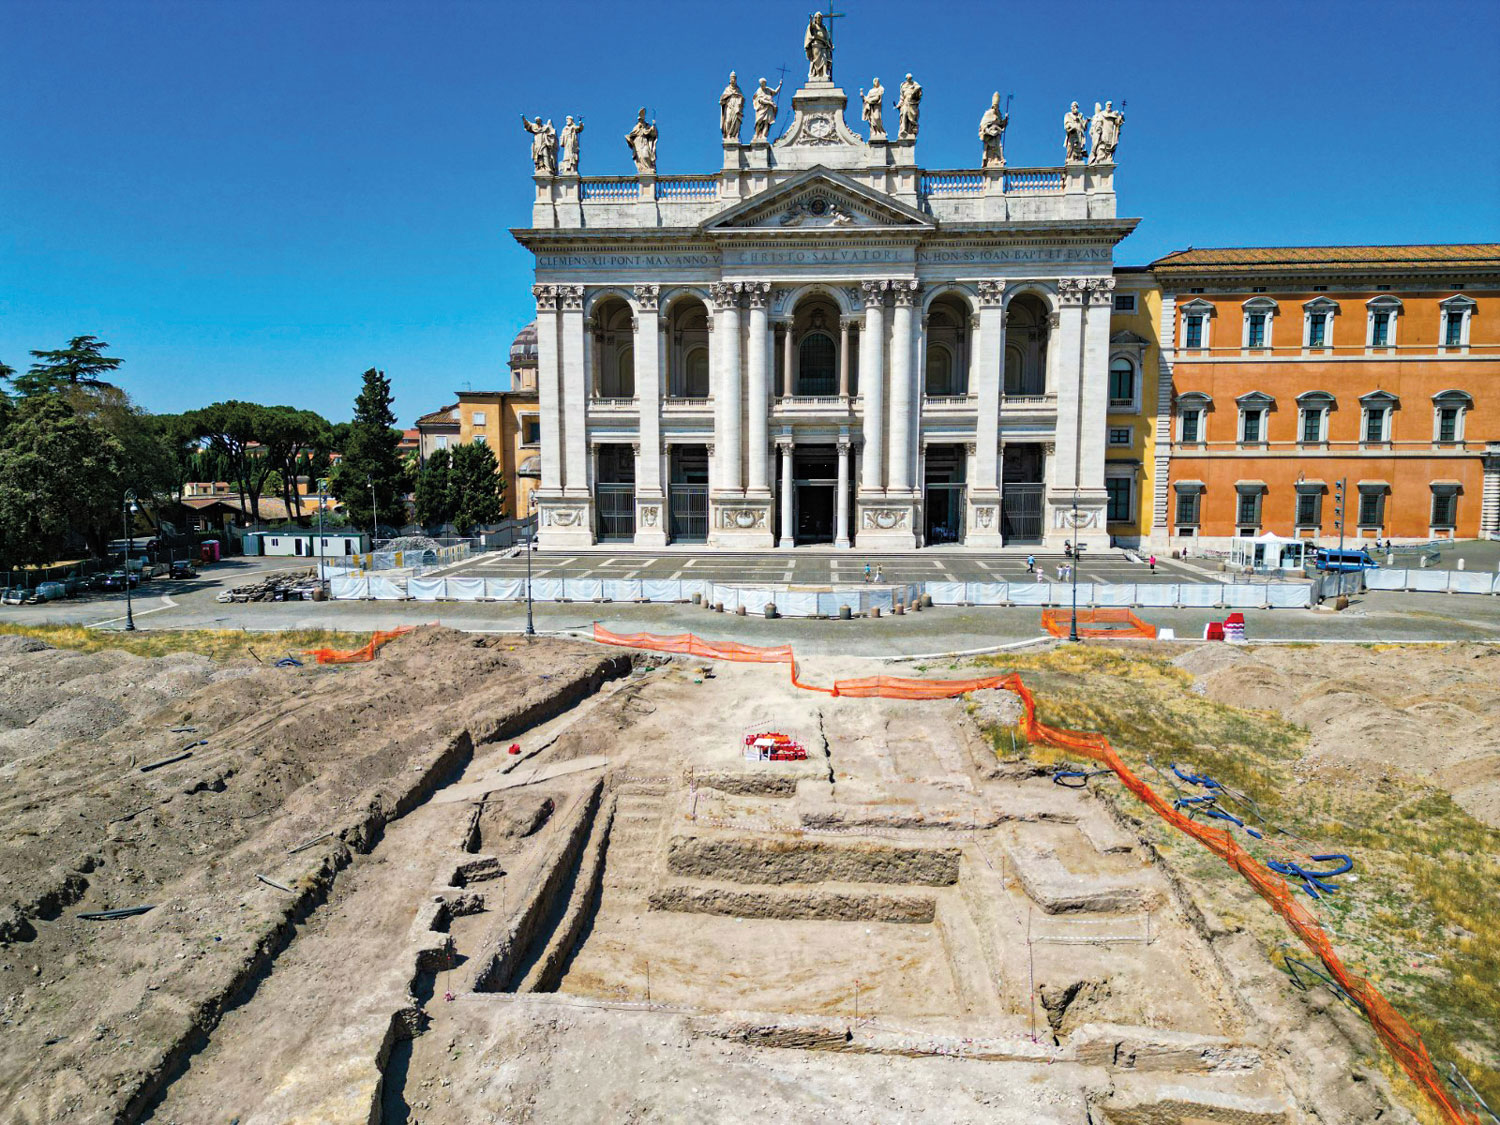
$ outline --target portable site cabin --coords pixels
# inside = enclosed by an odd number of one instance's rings
[[[248,556],[288,556],[315,559],[321,556],[327,560],[360,554],[368,549],[368,536],[358,531],[327,531],[320,537],[316,531],[291,530],[252,532],[244,535],[244,553]]]
[[[1268,531],[1256,537],[1235,537],[1230,542],[1230,565],[1234,568],[1250,568],[1256,571],[1281,571],[1302,572],[1304,555],[1309,551],[1311,544],[1302,540],[1284,538]]]

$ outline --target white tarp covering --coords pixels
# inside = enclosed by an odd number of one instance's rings
[[[1490,593],[1494,587],[1494,576],[1484,572],[1474,572],[1450,571],[1449,590],[1454,593],[1472,593],[1483,594]]]
[[[1138,584],[1136,588],[1136,603],[1143,607],[1171,607],[1177,604],[1179,588],[1177,584]]]
[[[603,596],[607,599],[614,601],[629,601],[639,599],[642,595],[642,582],[638,579],[606,579],[603,583]]]
[[[1050,584],[1049,599],[1049,604],[1060,606],[1071,606],[1073,602],[1073,583],[1054,582]],[[1079,582],[1077,586],[1077,602],[1079,606],[1091,605],[1094,594],[1094,583]]]
[[[769,589],[758,588],[740,590],[740,604],[744,605],[747,613],[763,614],[766,604],[776,602],[780,594]]]
[[[1008,584],[1004,582],[991,582],[981,583],[976,582],[967,584],[967,600],[976,605],[1001,605],[1006,604],[1008,597]],[[1046,586],[1038,584],[1038,590],[1044,590]]]
[[[652,602],[673,602],[683,600],[682,591],[682,583],[676,580],[664,579],[640,580],[642,592],[641,596]]]
[[[688,579],[680,581],[680,599],[684,601],[691,601],[694,592],[700,594],[705,600],[712,601],[711,594],[712,582],[702,579]]]
[[[594,600],[603,597],[603,581],[595,578],[570,578],[563,580],[563,597],[576,601]]]
[[[361,599],[369,597],[369,579],[364,577],[332,577],[330,581],[330,590],[332,598],[341,600],[348,599]]]
[[[1178,586],[1178,602],[1181,606],[1196,607],[1216,607],[1220,605],[1224,587],[1216,584],[1185,584]]]
[[[1095,605],[1106,607],[1121,607],[1130,606],[1135,603],[1136,588],[1134,584],[1098,584],[1094,586]]]
[[[422,601],[434,601],[446,598],[446,580],[439,578],[434,579],[413,577],[409,579],[407,585],[408,593],[412,599]]]
[[[1311,606],[1313,599],[1313,585],[1287,584],[1267,586],[1266,591],[1269,608],[1305,608]]]
[[[861,607],[866,611],[877,607],[884,613],[893,611],[896,598],[895,592],[887,590],[874,590],[865,592],[861,599]]]
[[[1407,582],[1407,571],[1403,569],[1379,569],[1368,571],[1365,576],[1366,588],[1373,590],[1404,590]]]
[[[1237,583],[1222,587],[1223,605],[1227,608],[1261,608],[1267,604],[1267,594],[1268,586],[1261,584]]]
[[[546,578],[537,578],[532,580],[532,596],[535,601],[559,601],[563,596],[564,582],[560,579]]]
[[[368,580],[370,597],[379,600],[405,600],[407,596],[406,592],[396,580],[372,575]]]
[[[818,613],[818,597],[816,593],[808,591],[787,591],[777,593],[778,612],[786,616],[799,617],[812,617]]]
[[[1409,586],[1414,591],[1437,592],[1445,592],[1448,587],[1448,571],[1415,569],[1408,571]]]
[[[965,584],[958,582],[928,582],[926,586],[926,591],[931,597],[935,605],[957,605],[965,602]]]

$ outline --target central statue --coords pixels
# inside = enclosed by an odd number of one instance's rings
[[[809,62],[809,81],[832,81],[833,42],[830,28],[824,24],[822,13],[816,12],[811,16],[804,39],[805,54]]]

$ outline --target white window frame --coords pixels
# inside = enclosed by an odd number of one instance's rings
[[[1303,336],[1302,347],[1306,350],[1324,351],[1332,348],[1332,339],[1333,320],[1341,311],[1338,302],[1324,296],[1320,296],[1303,303]],[[1311,341],[1311,327],[1314,316],[1325,316],[1325,329],[1324,344],[1314,346]]]
[[[1267,351],[1272,350],[1274,321],[1279,311],[1279,307],[1274,299],[1264,296],[1256,296],[1242,303],[1242,350]],[[1263,342],[1253,347],[1250,342],[1251,321],[1254,316],[1265,316]]]
[[[478,427],[487,426],[487,412],[480,410],[476,410],[471,413],[471,426]]]
[[[1123,352],[1116,352],[1111,355],[1107,372],[1107,393],[1113,388],[1108,385],[1112,383],[1115,364],[1121,361],[1128,363],[1131,369],[1132,379],[1132,398],[1117,400],[1112,397],[1108,398],[1108,411],[1112,413],[1139,413],[1142,388],[1142,376],[1141,365],[1135,357]]]
[[[1126,448],[1134,445],[1134,425],[1107,425],[1107,446],[1113,448]],[[1123,432],[1126,436],[1126,441],[1118,442],[1113,439],[1115,432]]]
[[[1296,438],[1297,444],[1304,446],[1317,445],[1327,445],[1329,438],[1329,415],[1336,405],[1336,400],[1331,393],[1323,391],[1307,391],[1297,396],[1299,411]],[[1305,435],[1305,423],[1308,416],[1315,412],[1319,415],[1319,430],[1317,438],[1309,440]]]
[[[474,443],[483,445],[484,444],[488,444],[487,435],[485,434],[474,434],[473,439]]]
[[[1178,397],[1176,405],[1177,419],[1177,429],[1176,436],[1179,444],[1198,446],[1206,443],[1206,417],[1212,405],[1212,398],[1204,392],[1186,392]],[[1190,442],[1183,437],[1183,416],[1190,411],[1196,412],[1198,417],[1198,436]]]
[[[1439,349],[1450,352],[1467,350],[1470,345],[1470,330],[1472,318],[1477,306],[1473,299],[1463,294],[1456,294],[1439,302],[1440,315],[1438,344]],[[1447,336],[1446,331],[1448,319],[1455,314],[1461,316],[1460,339],[1458,345],[1450,345],[1446,343]]]
[[[1433,445],[1460,446],[1464,443],[1464,436],[1466,416],[1472,405],[1472,397],[1466,392],[1452,388],[1433,395]],[[1440,437],[1441,414],[1444,408],[1455,408],[1457,412],[1454,438],[1446,442]]]
[[[1366,301],[1367,315],[1366,348],[1381,351],[1397,348],[1399,342],[1398,330],[1400,320],[1404,307],[1400,299],[1390,294],[1381,294]],[[1378,345],[1374,344],[1374,328],[1377,312],[1390,313],[1388,337],[1384,344]]]
[[[1177,534],[1184,534],[1183,529],[1190,529],[1189,534],[1195,533],[1202,526],[1204,485],[1200,482],[1187,482],[1179,481],[1173,483],[1174,500],[1171,510],[1173,531]],[[1195,519],[1190,523],[1184,523],[1180,521],[1182,497],[1188,494],[1195,495],[1194,511]]]
[[[1269,415],[1275,403],[1272,397],[1262,392],[1253,391],[1239,397],[1236,401],[1238,408],[1238,444],[1242,446],[1262,447],[1268,445]],[[1260,435],[1253,441],[1247,441],[1245,434],[1248,414],[1252,411],[1257,411],[1261,414]]]
[[[1394,410],[1399,404],[1399,400],[1389,392],[1375,391],[1361,397],[1361,414],[1359,436],[1359,444],[1363,446],[1388,445],[1392,440]],[[1368,437],[1370,417],[1375,410],[1383,410],[1383,415],[1381,431],[1383,435],[1377,440]]]
[[[540,422],[540,413],[526,412],[519,415],[519,425],[522,448],[539,447],[541,443]],[[534,424],[538,427],[536,441],[526,441],[526,428],[528,424]]]
[[[1209,351],[1212,346],[1212,325],[1215,313],[1215,307],[1212,303],[1199,297],[1182,306],[1180,310],[1179,347],[1184,350],[1199,351]],[[1187,342],[1187,327],[1191,316],[1202,316],[1202,335],[1198,348],[1190,348]]]

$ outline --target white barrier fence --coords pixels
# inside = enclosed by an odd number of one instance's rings
[[[891,611],[898,600],[911,604],[924,591],[938,605],[1058,607],[1073,604],[1073,585],[1059,582],[938,582],[833,590],[810,590],[718,584],[708,580],[583,579],[533,578],[531,595],[535,601],[690,602],[695,594],[708,603],[723,603],[725,610],[761,614],[770,603],[781,616],[835,616],[844,605],[854,612]],[[1313,603],[1313,589],[1309,584],[1218,583],[1102,584],[1079,583],[1076,590],[1079,606],[1170,608],[1307,608]],[[524,578],[437,577],[403,579],[372,574],[332,578],[329,591],[334,599],[445,601],[520,601],[526,597]]]
[[[1476,571],[1459,571],[1420,569],[1381,568],[1364,572],[1365,588],[1372,590],[1489,594],[1500,594],[1500,574]]]
[[[472,549],[467,541],[455,545],[433,549],[398,551],[374,551],[348,556],[329,557],[322,561],[327,577],[335,581],[341,578],[378,574],[383,571],[404,570],[415,577],[431,570],[451,565],[469,557]]]

